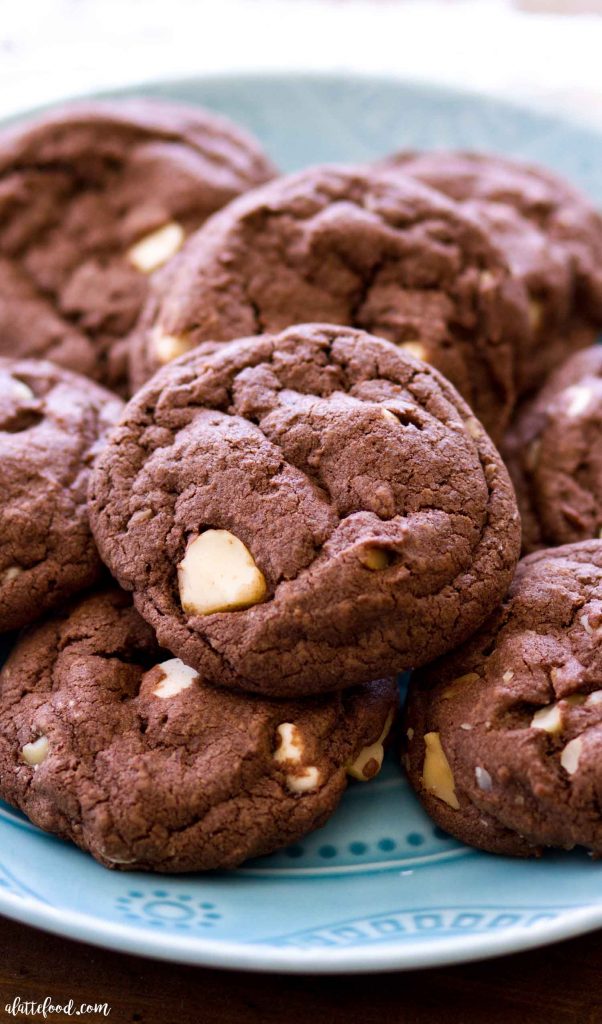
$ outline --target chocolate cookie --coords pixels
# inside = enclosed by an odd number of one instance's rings
[[[123,407],[121,400],[91,382],[47,362],[0,359],[0,631],[17,628],[34,620],[46,610],[57,607],[70,595],[95,582],[102,567],[88,524],[86,500],[91,467],[109,429],[117,420]]]
[[[0,355],[46,357],[119,390],[126,387],[126,348],[121,340],[133,326],[148,289],[149,275],[180,248],[186,236],[236,195],[270,178],[274,170],[252,139],[225,120],[197,108],[149,99],[80,105],[54,110],[33,122],[9,130],[0,137]]]
[[[311,321],[354,326],[386,338],[427,359],[451,380],[490,432],[499,437],[515,401],[513,354],[528,331],[526,297],[521,284],[511,279],[505,261],[476,223],[464,216],[457,205],[409,178],[390,181],[368,170],[323,167],[313,168],[277,181],[232,204],[192,237],[172,266],[157,281],[132,339],[131,358],[132,385],[137,389],[163,362],[202,342],[220,342]]]
[[[157,631],[159,641],[212,682],[280,696],[305,695],[363,682],[430,660],[472,633],[505,593],[517,560],[520,528],[512,486],[497,451],[458,394],[436,371],[390,343],[348,328],[304,324],[276,336],[262,336],[220,347],[212,355],[197,349],[163,369],[133,398],[97,467],[91,492],[91,521],[103,558],[123,587],[133,591],[136,607]]]
[[[282,702],[229,693],[203,683],[195,671],[159,648],[150,627],[137,615],[126,595],[114,590],[91,597],[31,630],[20,640],[0,675],[0,796],[25,812],[35,824],[74,842],[108,867],[176,872],[231,867],[297,840],[324,823],[336,808],[350,776],[367,781],[380,771],[384,742],[396,712],[398,698],[395,680],[378,681],[330,698]]]
[[[523,407],[504,442],[504,455],[516,489],[523,526],[523,547],[526,553],[542,547],[559,545],[602,536],[602,346],[594,346],[573,356],[553,374],[537,397]]]
[[[590,541],[533,554],[519,564],[515,580],[502,606],[468,644],[419,673],[412,680],[406,716],[408,773],[428,813],[446,830],[467,843],[489,851],[524,856],[535,855],[544,847],[585,847],[602,856],[602,820],[599,797],[602,778],[602,541]]]
[[[504,253],[514,273],[525,285],[529,295],[530,331],[517,353],[517,388],[522,395],[537,388],[543,378],[574,350],[592,343],[602,322],[602,218],[585,198],[549,171],[496,155],[436,151],[419,153],[399,153],[378,165],[389,172],[397,169],[416,178],[461,203],[464,210],[485,226]]]

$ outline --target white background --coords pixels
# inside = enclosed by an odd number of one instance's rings
[[[0,115],[81,92],[143,80],[245,69],[288,69],[353,70],[388,73],[493,92],[524,103],[543,105],[602,125],[602,16],[521,13],[510,0],[0,0]],[[556,0],[556,6],[571,6],[571,0]]]

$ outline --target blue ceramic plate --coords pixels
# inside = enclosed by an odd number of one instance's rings
[[[286,972],[356,972],[444,964],[508,953],[574,935],[602,925],[602,867],[583,853],[550,855],[538,863],[524,863],[471,851],[437,829],[418,806],[393,759],[372,785],[352,785],[331,824],[300,844],[231,873],[173,877],[108,872],[78,850],[34,828],[20,814],[0,804],[0,911],[8,916],[68,936],[124,951],[189,963]],[[376,157],[400,146],[457,146],[485,148],[537,160],[565,174],[602,203],[602,134],[480,97],[431,89],[401,82],[354,77],[272,76],[212,78],[141,87],[128,93],[164,96],[207,105],[247,125],[257,134],[278,164],[287,171],[318,161],[355,161]]]

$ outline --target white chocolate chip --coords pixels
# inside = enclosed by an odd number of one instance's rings
[[[37,769],[46,759],[49,753],[49,742],[47,736],[40,736],[38,739],[25,745],[22,749],[22,760],[28,765]]]
[[[598,690],[588,695],[585,702],[587,706],[596,705],[602,703],[602,690]]]
[[[589,617],[587,613],[580,617],[580,621],[586,633],[591,636],[595,633],[589,621]]]
[[[359,560],[364,566],[372,571],[379,571],[385,569],[391,564],[390,557],[386,551],[380,548],[372,547],[367,547],[359,554]]]
[[[2,585],[10,582],[17,578],[21,575],[23,571],[21,567],[17,566],[11,566],[6,569],[0,574],[0,584]]]
[[[178,252],[184,242],[185,234],[181,225],[176,222],[169,222],[143,237],[130,248],[127,253],[128,260],[138,271],[148,274],[159,268]]]
[[[178,658],[172,658],[156,666],[163,672],[163,677],[152,692],[157,698],[166,699],[174,696],[193,685],[194,681],[199,677],[196,670],[188,666]]]
[[[473,727],[471,724],[467,723],[460,723],[460,728],[465,731],[471,731]]]
[[[413,740],[414,734],[414,729],[410,727],[410,728],[407,729],[406,735],[409,741]]]
[[[275,761],[279,763],[290,762],[296,763],[301,762],[304,746],[300,732],[297,726],[292,723],[285,722],[278,726],[276,732],[280,742],[275,751],[273,756]]]
[[[151,339],[151,346],[154,357],[161,365],[165,365],[189,351],[193,346],[191,340],[184,334],[178,335],[163,333],[160,328],[154,328]]]
[[[384,742],[390,731],[394,717],[392,711],[388,716],[381,734],[375,742],[363,748],[352,763],[347,768],[348,774],[359,781],[368,781],[378,774],[382,766],[384,755]]]
[[[477,785],[482,791],[488,791],[492,789],[492,779],[490,773],[484,768],[477,766],[475,769],[475,777]]]
[[[562,766],[569,775],[573,775],[577,771],[583,744],[582,737],[576,737],[567,744],[562,751],[560,758],[560,762]]]
[[[584,412],[591,401],[592,395],[591,389],[581,385],[576,385],[566,389],[563,396],[566,403],[566,415],[572,418],[576,418]]]
[[[408,341],[401,344],[400,347],[406,351],[415,358],[424,362],[428,362],[427,352],[425,346],[421,343],[417,341]]]
[[[464,686],[466,684],[478,681],[480,677],[477,673],[471,672],[473,673],[467,673],[454,679],[450,684],[442,693],[442,699],[452,699]]]
[[[288,789],[292,792],[301,794],[315,790],[318,786],[320,782],[320,773],[318,768],[314,766],[308,766],[299,773],[287,775],[286,782]]]
[[[542,730],[552,734],[560,732],[562,728],[562,721],[559,703],[552,704],[538,709],[533,716],[530,725],[531,728]]]
[[[399,423],[398,417],[394,413],[394,412],[386,408],[382,408],[382,414],[384,418],[397,424]]]
[[[503,682],[507,683],[511,681],[514,677],[514,671],[512,670],[508,670],[502,675]]]
[[[267,587],[265,579],[245,545],[229,531],[210,529],[201,534],[189,544],[185,555],[178,567],[178,582],[182,608],[189,614],[202,615],[243,609],[259,603],[266,597]]]
[[[276,732],[279,740],[279,744],[273,754],[274,762],[287,765],[299,764],[303,758],[304,744],[300,731],[294,723],[286,722],[278,726]],[[305,766],[286,775],[286,785],[290,791],[299,794],[312,791],[318,787],[320,780],[320,773],[318,768],[314,766]]]
[[[422,778],[425,789],[430,793],[447,804],[454,809],[459,809],[460,805],[456,795],[454,779],[449,763],[441,744],[439,733],[431,732],[424,735],[425,751],[425,757]]]
[[[22,401],[31,401],[35,398],[34,392],[22,381],[16,378],[12,378],[13,391],[18,399]]]

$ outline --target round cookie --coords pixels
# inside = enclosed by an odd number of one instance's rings
[[[412,680],[406,713],[407,769],[413,786],[431,817],[447,831],[469,844],[496,853],[531,857],[546,847],[571,848],[582,845],[602,856],[602,820],[599,797],[602,781],[602,541],[589,541],[533,554],[521,562],[506,600],[494,615],[466,645],[417,674]]]
[[[91,467],[108,431],[118,419],[124,404],[115,396],[88,380],[44,361],[0,359],[0,555],[0,631],[14,629],[31,622],[47,610],[58,606],[70,595],[94,583],[101,573],[101,563],[89,528],[86,501]]]
[[[515,485],[523,527],[523,548],[526,553],[542,547],[560,545],[602,536],[602,346],[594,346],[574,355],[552,374],[539,394],[523,407],[505,438],[503,449],[505,460]]]
[[[496,449],[453,387],[433,369],[392,344],[352,329],[325,325],[303,325],[283,332],[220,346],[213,354],[197,349],[163,369],[131,401],[97,466],[90,494],[91,522],[102,556],[122,586],[133,591],[136,606],[157,632],[160,641],[210,682],[281,696],[306,695],[364,682],[428,661],[468,636],[490,612],[509,585],[518,555],[520,527],[513,489]]]
[[[325,322],[365,329],[426,358],[454,384],[492,435],[499,438],[515,402],[513,354],[528,332],[527,299],[522,285],[511,278],[505,260],[476,223],[463,215],[458,205],[410,178],[393,180],[366,169],[315,167],[274,182],[234,202],[196,233],[164,274],[159,274],[131,341],[131,383],[136,389],[172,356],[201,343],[227,341],[248,335],[279,331],[300,322]]]
[[[602,217],[583,196],[549,171],[496,155],[440,151],[427,152],[402,152],[383,161],[378,166],[388,172],[399,170],[416,178],[462,204],[462,208],[488,230],[507,258],[513,272],[525,285],[529,296],[530,332],[517,352],[517,386],[520,395],[537,389],[543,378],[572,351],[592,343],[602,322]]]
[[[122,340],[134,324],[147,293],[150,274],[180,248],[186,236],[236,195],[269,179],[275,171],[254,140],[228,122],[199,108],[153,100],[133,100],[77,105],[56,109],[36,120],[7,130],[0,137],[0,355],[45,357],[121,391],[126,387],[127,350]]]
[[[127,595],[113,590],[93,596],[25,633],[0,674],[0,796],[26,813],[37,826],[71,840],[108,867],[176,872],[235,867],[243,861],[294,842],[326,822],[335,809],[351,775],[365,782],[380,771],[384,742],[397,710],[398,694],[394,679],[375,682],[340,695],[301,701],[279,702],[231,693],[205,684],[194,671],[159,648],[150,627],[136,614]]]

